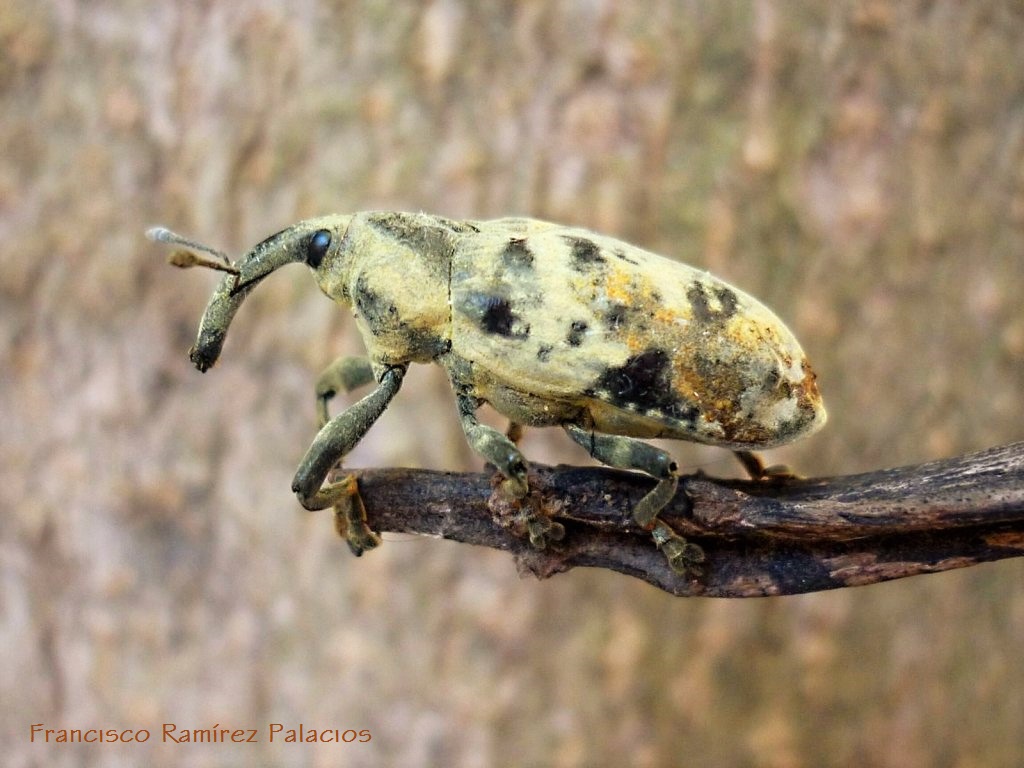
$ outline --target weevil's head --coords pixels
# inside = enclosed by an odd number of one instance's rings
[[[314,272],[320,285],[324,285],[324,276],[339,272],[341,267],[341,244],[352,217],[348,215],[332,215],[302,221],[261,241],[237,262],[230,263],[219,252],[159,228],[149,231],[150,238],[162,242],[196,248],[224,259],[224,263],[180,252],[173,254],[170,262],[178,266],[205,266],[228,273],[213,294],[201,321],[196,343],[190,351],[190,358],[200,371],[208,370],[219,357],[230,323],[245,297],[266,277],[281,267],[293,263],[306,263]]]
[[[323,284],[328,276],[340,272],[341,267],[342,243],[352,217],[351,215],[330,215],[302,221],[265,239],[251,249],[237,264],[239,270],[238,283],[233,289],[233,293],[250,291],[257,283],[280,267],[292,263],[304,263],[314,271],[318,283]]]

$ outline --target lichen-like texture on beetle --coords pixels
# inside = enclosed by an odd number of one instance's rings
[[[819,426],[823,414],[814,376],[791,332],[759,302],[708,274],[607,237],[581,230],[522,220],[496,221],[456,251],[451,276],[451,353],[469,364],[473,372],[467,385],[479,396],[513,419],[529,425],[557,425],[568,419],[608,434],[647,438],[664,437],[735,447],[766,447],[785,443]]]
[[[656,517],[676,491],[676,466],[664,452],[642,442],[643,438],[672,438],[747,450],[784,444],[819,428],[826,419],[814,374],[793,334],[759,301],[710,274],[591,231],[524,218],[463,222],[424,214],[372,212],[305,220],[264,240],[236,264],[205,263],[227,273],[205,313],[191,359],[204,371],[216,361],[235,310],[258,281],[285,263],[306,262],[326,296],[352,309],[368,353],[367,361],[342,359],[322,373],[316,388],[323,426],[296,474],[294,488],[304,506],[313,509],[333,506],[347,522],[349,542],[357,552],[373,545],[354,481],[322,485],[329,471],[362,437],[399,389],[407,364],[434,362],[445,368],[456,396],[460,418],[470,444],[505,476],[504,492],[521,499],[528,495],[527,463],[510,438],[478,422],[474,411],[487,402],[517,425],[561,427],[596,458],[608,465],[646,471],[659,482],[632,512],[679,572],[697,571],[703,554]],[[335,393],[375,381],[374,392],[331,420],[325,404]],[[528,528],[534,544],[545,547],[558,529],[539,521]],[[216,252],[161,230],[158,239]]]

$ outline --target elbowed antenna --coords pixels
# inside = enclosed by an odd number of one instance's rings
[[[162,227],[154,227],[146,231],[146,236],[152,241],[166,244],[179,245],[202,251],[219,258],[223,263],[211,260],[205,257],[186,250],[176,250],[168,257],[168,261],[171,265],[181,268],[187,268],[199,266],[229,273],[237,277],[240,273],[239,268],[232,264],[226,254],[222,252],[177,234],[170,230]]]

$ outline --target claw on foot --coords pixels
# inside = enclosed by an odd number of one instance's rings
[[[527,536],[533,548],[543,550],[564,538],[566,533],[563,525],[551,518],[557,507],[547,508],[542,494],[531,488],[525,472],[520,476],[505,477],[498,473],[492,478],[493,491],[488,504],[496,522],[503,527],[511,529],[519,536]]]
[[[659,520],[655,525],[652,531],[652,535],[658,548],[664,553],[672,570],[681,575],[700,575],[703,571],[702,565],[705,560],[705,553],[701,547],[688,541],[674,531],[667,525]]]
[[[531,514],[526,517],[526,525],[531,544],[535,549],[542,550],[546,548],[550,542],[563,540],[565,533],[565,529],[563,525],[542,514]]]
[[[349,475],[337,483],[340,493],[333,506],[335,517],[335,528],[339,535],[345,539],[354,556],[360,556],[365,552],[378,546],[382,541],[368,526],[365,507],[358,489],[358,484],[354,475]]]
[[[499,485],[499,491],[512,500],[520,500],[525,498],[529,491],[528,481],[525,475],[521,477],[516,476],[514,477],[504,478]]]

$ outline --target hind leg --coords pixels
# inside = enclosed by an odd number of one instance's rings
[[[567,423],[563,428],[572,439],[587,450],[593,458],[611,467],[638,470],[653,476],[658,482],[654,488],[638,502],[633,511],[633,520],[645,530],[650,531],[657,546],[664,552],[672,569],[679,574],[698,573],[704,558],[703,549],[680,536],[658,517],[659,512],[674,498],[678,485],[677,466],[669,454],[637,439],[599,434]]]
[[[787,465],[772,465],[766,467],[759,454],[744,450],[734,450],[733,454],[746,471],[752,480],[777,481],[799,477]]]

